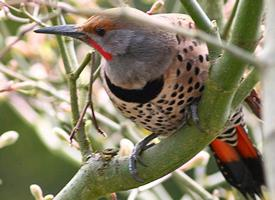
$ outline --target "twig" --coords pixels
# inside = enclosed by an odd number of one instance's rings
[[[224,1],[222,0],[215,0],[211,1],[207,0],[202,0],[204,1],[199,1],[201,4],[206,13],[211,20],[215,20],[219,29],[222,30],[223,26],[223,7]]]
[[[79,68],[73,73],[73,77],[76,79],[80,77],[79,76],[88,63],[91,61],[91,69],[90,80],[88,96],[88,100],[81,113],[76,125],[75,126],[72,130],[70,134],[70,138],[71,142],[77,132],[79,131],[79,129],[83,124],[83,119],[86,113],[88,108],[90,107],[91,111],[91,116],[92,122],[97,131],[101,134],[106,137],[107,135],[99,128],[94,111],[92,97],[92,88],[94,80],[93,70],[95,63],[95,52],[89,52],[84,59]]]
[[[91,58],[92,52],[88,52],[84,59],[81,63],[79,67],[77,68],[73,74],[74,78],[77,79],[78,79],[80,75],[85,68],[91,60]]]
[[[182,3],[184,7],[191,16],[193,20],[194,20],[197,27],[203,31],[212,35],[214,36],[219,43],[220,40],[220,36],[218,30],[218,29],[210,20],[206,14],[200,6],[196,0],[181,0],[181,4]],[[214,61],[215,60],[220,56],[222,49],[212,45],[208,45],[210,61]]]
[[[240,84],[232,102],[231,110],[234,111],[239,106],[239,102],[241,102],[248,96],[252,89],[259,81],[259,70],[255,69],[252,69],[248,75]]]
[[[157,13],[164,5],[164,1],[162,0],[159,0],[155,1],[155,3],[151,6],[150,11],[149,9],[146,13],[150,15]]]
[[[3,57],[12,47],[13,46],[22,39],[25,34],[32,30],[37,26],[37,22],[39,21],[40,23],[40,20],[37,20],[33,17],[32,19],[34,20],[36,24],[34,24],[25,29],[20,32],[19,33],[16,39],[11,43],[2,49],[2,51],[0,51],[0,61]],[[47,21],[58,16],[59,15],[61,14],[59,12],[55,12],[57,13],[54,13],[46,17],[41,19],[41,24],[43,21]]]
[[[75,135],[83,125],[83,120],[87,110],[89,108],[90,104],[90,102],[88,102],[84,107],[76,124],[72,130],[70,134],[70,142],[72,143],[73,140]]]
[[[20,4],[23,6],[21,6],[23,14],[25,14],[31,21],[36,22],[36,24],[40,25],[40,26],[44,27],[48,26],[48,25],[44,23],[40,20],[36,18],[28,12],[26,8],[24,3]]]
[[[38,24],[33,24],[35,25],[30,26],[26,29],[20,32],[16,39],[8,45],[1,50],[3,51],[0,51],[0,61],[3,57],[12,47],[13,46],[22,39],[25,34],[30,31],[34,29],[37,25]]]
[[[47,94],[52,96],[61,101],[69,102],[68,99],[61,95],[60,92],[56,91],[53,87],[49,85],[44,82],[40,81],[34,81],[17,72],[13,71],[8,68],[4,66],[0,63],[0,72],[1,72],[6,75],[19,80],[22,81],[22,82],[17,84],[21,84],[23,82],[24,82],[27,83],[28,83],[28,87],[32,87],[44,92]]]
[[[236,14],[237,9],[239,2],[239,0],[236,0],[232,11],[230,17],[226,23],[224,28],[223,31],[222,35],[222,39],[227,40],[229,36],[230,30],[232,26],[233,20]]]
[[[88,96],[88,102],[91,110],[92,116],[91,118],[94,126],[99,133],[106,137],[107,137],[106,133],[103,132],[98,125],[95,114],[93,104],[92,95],[92,91],[94,79],[93,72],[94,74],[95,58],[95,52],[93,52],[91,56],[92,56],[91,69],[90,80],[90,84]]]
[[[3,8],[5,14],[7,18],[13,21],[15,21],[21,23],[29,23],[30,21],[30,19],[26,18],[19,17],[12,14],[9,10],[9,8],[4,5]]]

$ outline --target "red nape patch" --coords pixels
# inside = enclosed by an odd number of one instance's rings
[[[90,45],[94,48],[107,60],[112,60],[112,54],[109,54],[111,53],[105,51],[101,46],[96,43],[93,39],[89,38],[88,37],[88,41],[89,45]]]
[[[211,147],[217,157],[220,161],[224,163],[229,162],[237,161],[241,159],[240,158],[236,150],[231,146],[225,142],[222,141],[218,139],[216,139],[211,143]]]
[[[240,125],[236,127],[238,138],[238,142],[237,147],[236,147],[241,156],[245,158],[257,158],[258,156],[258,155],[257,151],[253,145],[251,140],[249,138],[244,128]]]

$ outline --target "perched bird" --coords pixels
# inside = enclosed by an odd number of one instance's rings
[[[152,25],[142,24],[119,14],[119,7],[105,11],[99,15],[94,15],[85,23],[81,25],[65,25],[42,28],[35,31],[36,33],[57,34],[71,37],[81,40],[95,49],[102,55],[101,74],[105,89],[113,103],[126,117],[131,119],[137,124],[152,132],[150,135],[137,144],[130,158],[129,169],[134,178],[138,181],[143,181],[138,175],[136,165],[142,151],[150,147],[150,141],[159,136],[170,136],[185,124],[191,107],[196,105],[203,91],[205,82],[208,76],[209,62],[207,45],[202,41],[173,33]],[[231,125],[212,142],[210,146],[213,151],[219,167],[227,181],[245,195],[255,199],[255,195],[261,196],[261,186],[265,184],[261,156],[248,137],[244,125],[242,111],[240,107],[230,118]],[[189,16],[184,14],[159,14],[149,16],[142,12],[132,8],[127,8],[129,11],[144,17],[149,17],[166,22],[184,29],[195,29],[195,24]]]

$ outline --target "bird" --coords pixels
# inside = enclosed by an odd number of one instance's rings
[[[151,133],[136,145],[129,159],[129,171],[135,180],[142,182],[137,169],[137,162],[144,164],[141,158],[141,153],[152,146],[152,140],[160,136],[168,137],[185,125],[190,116],[195,116],[196,112],[192,112],[200,100],[210,69],[208,50],[206,43],[200,40],[170,32],[154,25],[144,23],[128,18],[120,13],[120,8],[112,8],[92,16],[84,23],[80,25],[62,25],[47,27],[35,30],[36,33],[63,35],[77,39],[97,50],[102,57],[101,66],[101,78],[105,89],[114,106],[125,116]],[[243,117],[242,107],[239,107],[230,117],[229,124],[210,145],[219,168],[227,181],[247,198],[263,197],[261,187],[265,185],[262,156],[252,142],[247,133]],[[155,20],[159,20],[182,29],[196,30],[196,25],[190,16],[185,14],[173,13],[148,15],[134,8],[127,8],[129,12],[134,13],[144,18],[149,17]]]

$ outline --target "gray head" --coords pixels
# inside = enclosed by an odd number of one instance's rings
[[[158,78],[169,65],[172,61],[172,55],[176,42],[174,34],[168,33],[158,28],[142,24],[129,19],[126,17],[120,14],[120,8],[115,8],[104,11],[102,14],[93,16],[85,23],[79,26],[70,25],[56,26],[39,29],[34,32],[40,33],[57,34],[73,37],[80,40],[95,48],[105,59],[102,66],[105,71],[112,82],[119,86],[129,88],[139,88],[144,86],[149,81]],[[127,8],[128,11],[133,12],[144,17],[150,17],[150,16],[142,12],[132,8]]]

